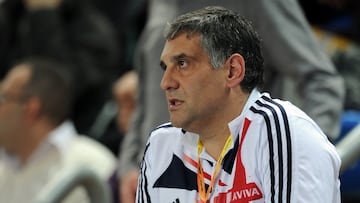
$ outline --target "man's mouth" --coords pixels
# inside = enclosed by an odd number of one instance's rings
[[[179,107],[180,109],[180,107],[183,102],[183,101],[176,99],[169,99],[169,110],[177,110]]]

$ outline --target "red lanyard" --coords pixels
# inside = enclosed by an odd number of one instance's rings
[[[230,134],[224,146],[215,166],[215,167],[212,177],[211,175],[211,180],[208,188],[206,191],[205,185],[204,174],[200,159],[200,155],[202,151],[203,147],[203,145],[199,138],[198,145],[198,168],[197,179],[199,196],[202,203],[206,203],[208,199],[215,182],[215,180],[217,177],[220,171],[221,165],[224,157],[227,150],[230,146],[232,142],[232,137]]]

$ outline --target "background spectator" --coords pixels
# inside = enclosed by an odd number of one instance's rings
[[[1,101],[0,106],[0,202],[14,203],[23,202],[33,202],[50,184],[59,175],[65,172],[83,167],[90,170],[104,182],[108,181],[115,171],[116,165],[116,159],[107,148],[85,136],[79,136],[68,116],[71,108],[72,89],[71,78],[64,66],[55,62],[43,59],[33,59],[24,61],[14,66],[5,77],[0,86]],[[66,202],[87,202],[88,196],[80,189],[76,189],[66,198]]]
[[[138,74],[134,71],[129,71],[120,77],[115,83],[113,87],[113,93],[117,106],[118,112],[116,122],[117,120],[117,126],[119,131],[124,135],[128,130],[133,111],[135,110],[137,104],[136,100],[138,85]]]
[[[91,130],[94,135],[98,136],[100,141],[108,146],[113,153],[117,156],[119,152],[124,137],[128,130],[133,113],[137,105],[137,100],[138,78],[136,71],[129,71],[125,73],[115,81],[112,87],[112,99],[107,102],[97,119]]]

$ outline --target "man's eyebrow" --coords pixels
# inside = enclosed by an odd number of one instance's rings
[[[184,53],[180,53],[180,54],[173,56],[172,59],[174,61],[178,61],[180,59],[189,58],[193,59],[195,57],[192,57]]]

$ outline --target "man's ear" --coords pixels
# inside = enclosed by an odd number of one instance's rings
[[[41,105],[41,101],[36,97],[30,97],[26,102],[26,114],[27,122],[33,122],[37,120],[41,115],[41,110],[42,106]]]
[[[233,54],[229,57],[228,62],[229,66],[227,78],[227,83],[229,87],[234,87],[239,86],[240,82],[244,79],[245,73],[245,61],[242,55],[235,53],[237,54]]]

